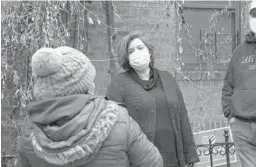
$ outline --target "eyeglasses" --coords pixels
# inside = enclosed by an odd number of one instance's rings
[[[256,8],[254,8],[250,10],[250,16],[254,18],[256,18]]]

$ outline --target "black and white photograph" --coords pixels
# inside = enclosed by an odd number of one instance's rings
[[[7,167],[256,167],[256,0],[96,0],[1,0],[1,148],[1,167]]]

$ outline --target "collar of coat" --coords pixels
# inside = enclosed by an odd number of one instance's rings
[[[35,152],[38,156],[46,161],[51,164],[59,165],[64,166],[79,166],[80,164],[84,164],[94,158],[94,157],[100,148],[103,142],[108,136],[112,128],[117,121],[118,107],[116,103],[110,101],[106,101],[103,97],[94,98],[90,98],[84,103],[82,108],[74,115],[70,114],[68,120],[63,122],[60,124],[53,124],[55,123],[41,125],[37,123],[30,137]],[[61,140],[61,138],[54,137],[55,132],[57,134],[61,134],[63,133],[65,140]],[[51,113],[53,115],[54,111],[50,111],[44,110],[47,112],[46,116]],[[75,134],[73,129],[80,129]],[[57,109],[53,107],[49,107],[52,109]],[[42,115],[44,111],[38,114]],[[56,106],[56,102],[52,104]],[[60,115],[56,114],[56,118]],[[77,106],[78,109],[82,106]],[[46,120],[50,121],[50,118]],[[36,120],[34,116],[34,117],[34,121]],[[49,100],[47,103],[49,104]],[[41,103],[38,105],[42,105]],[[56,112],[59,110],[55,110]],[[55,121],[55,119],[51,119]]]

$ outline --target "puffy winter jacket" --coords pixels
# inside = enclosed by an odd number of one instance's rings
[[[35,125],[35,127],[29,138],[25,137],[20,137],[18,141],[18,150],[20,158],[19,166],[26,167],[53,167],[57,166],[84,167],[127,167],[131,166],[146,167],[163,167],[162,158],[158,150],[147,138],[143,133],[138,125],[128,114],[127,110],[114,102],[108,101],[101,97],[89,98],[84,95],[74,95],[70,96],[50,99],[34,103],[29,107],[28,112],[32,121]]]

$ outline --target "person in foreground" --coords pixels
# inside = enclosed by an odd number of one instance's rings
[[[249,17],[250,27],[251,31],[245,36],[245,41],[240,44],[235,50],[229,64],[224,81],[224,85],[222,91],[222,101],[223,111],[226,118],[228,118],[234,141],[236,150],[237,150],[242,167],[256,167],[256,157],[255,159],[256,151],[256,2],[255,0],[250,4],[249,13]]]
[[[195,162],[199,161],[188,115],[181,91],[174,77],[166,71],[161,71],[155,68],[154,67],[154,51],[153,47],[145,36],[140,32],[134,31],[122,38],[118,46],[118,56],[120,56],[120,63],[125,72],[119,74],[113,78],[109,86],[106,94],[107,98],[124,104],[127,108],[129,113],[140,126],[142,130],[150,141],[154,143],[161,153],[165,167],[176,167],[193,166]]]
[[[53,167],[57,166],[80,167],[127,167],[131,166],[146,167],[163,167],[162,158],[158,150],[147,138],[141,130],[139,126],[128,114],[127,110],[115,102],[106,100],[104,97],[97,97],[93,95],[94,91],[94,87],[95,69],[88,58],[81,52],[75,49],[65,46],[57,48],[42,48],[35,53],[32,57],[32,71],[36,76],[36,80],[33,89],[33,94],[36,100],[28,106],[28,113],[30,118],[34,125],[34,129],[29,138],[20,137],[18,141],[19,165],[23,167]]]

